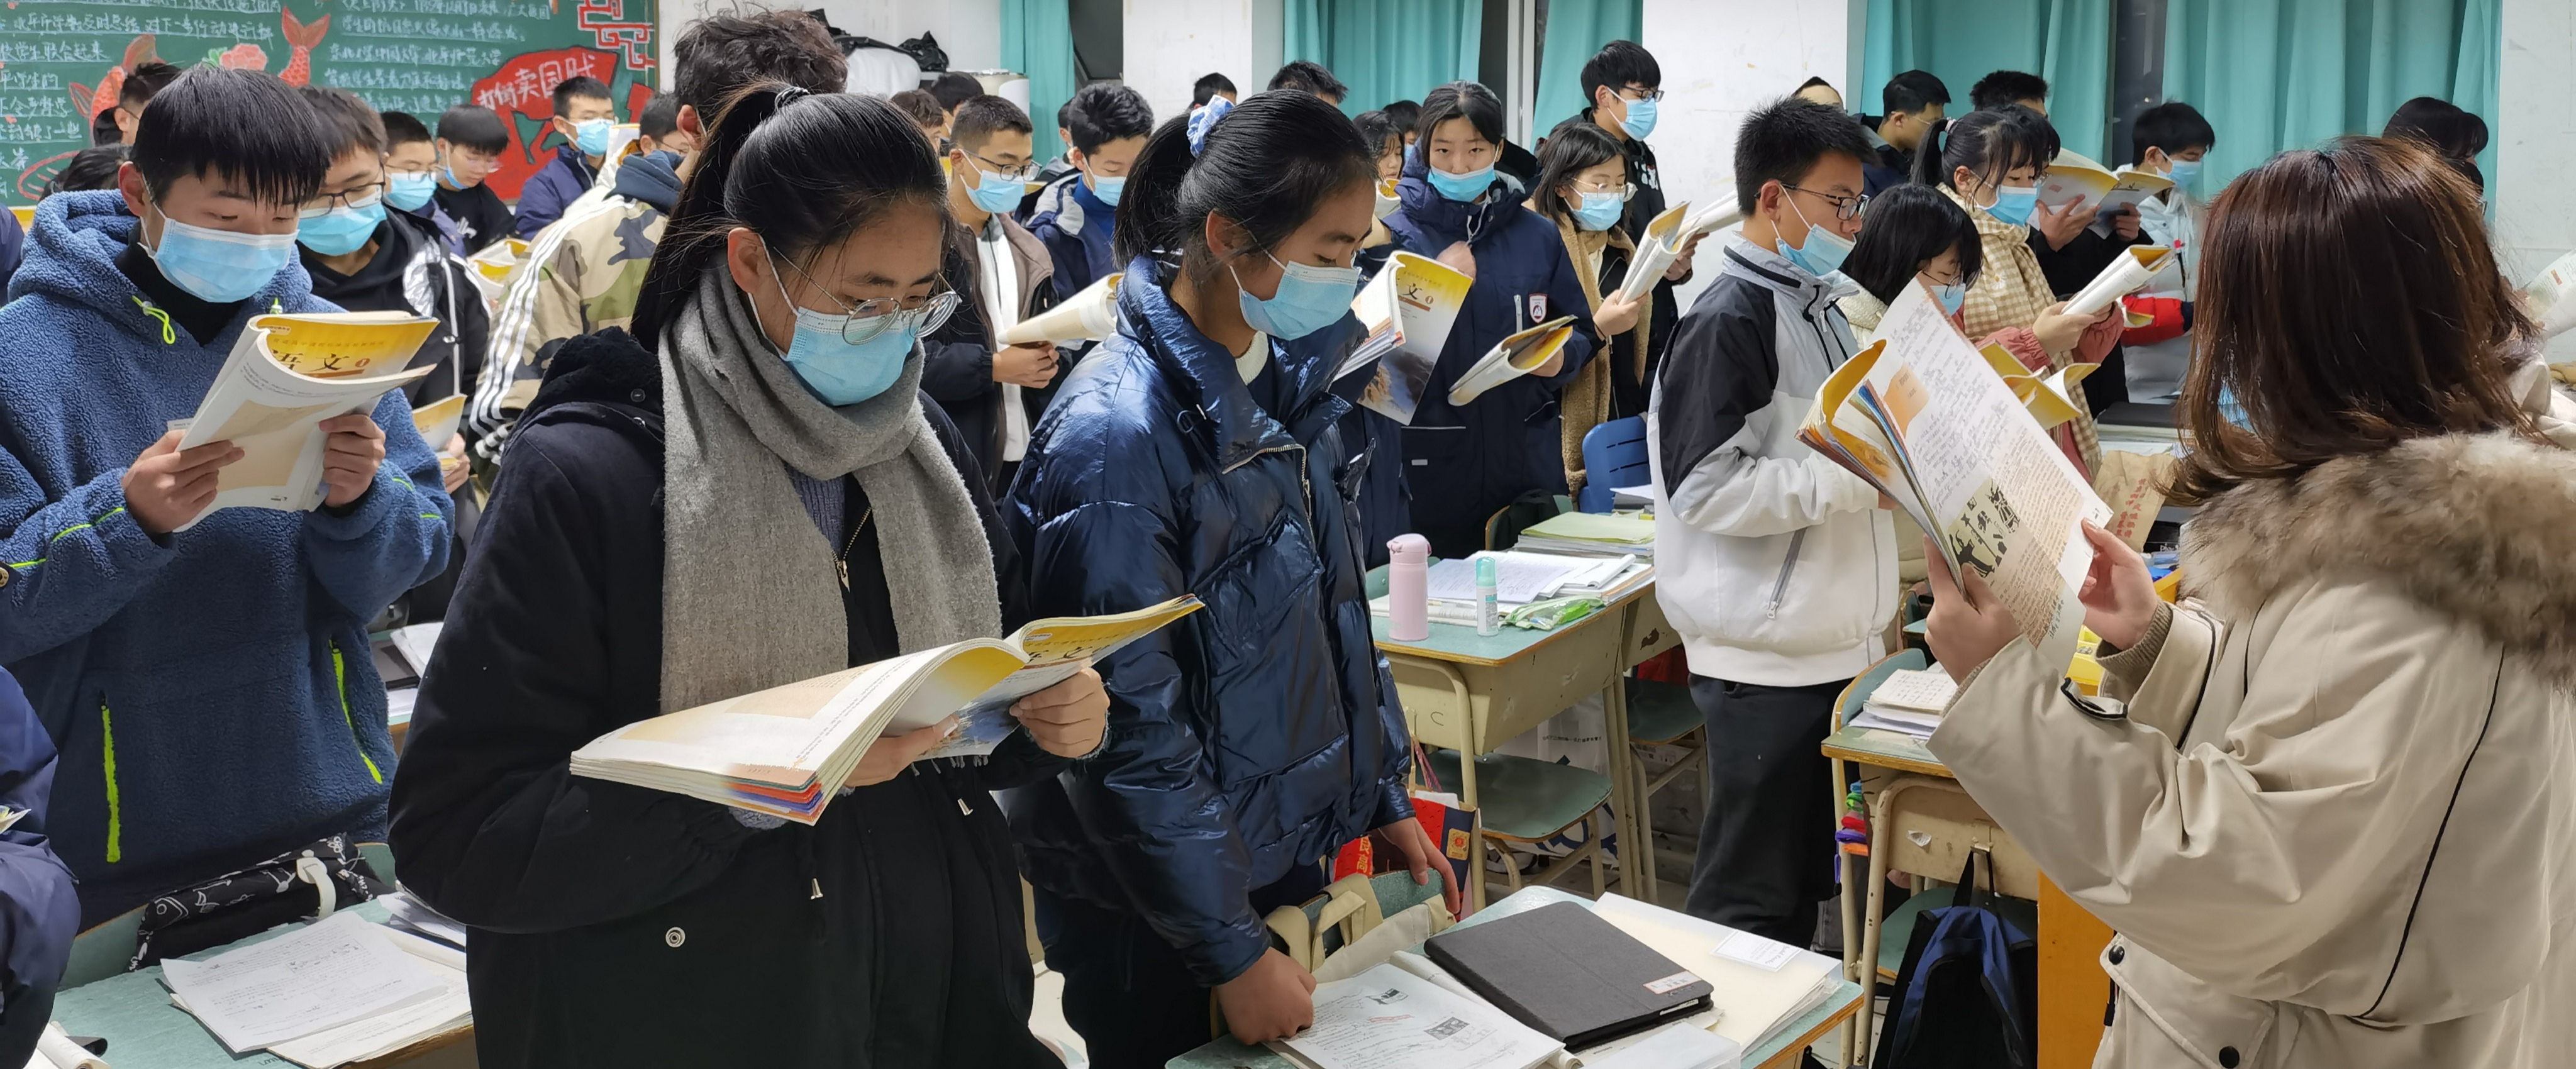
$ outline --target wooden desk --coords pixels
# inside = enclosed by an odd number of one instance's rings
[[[1868,1002],[1860,985],[1845,980],[1824,1004],[1781,1030],[1771,1042],[1746,1051],[1741,1062],[1744,1069],[1794,1069],[1799,1063],[1801,1053],[1840,1024],[1856,1015]],[[1293,1062],[1267,1049],[1247,1046],[1222,1037],[1166,1063],[1166,1069],[1292,1069]],[[1559,902],[1574,902],[1590,907],[1588,900],[1552,887],[1530,886],[1461,921],[1458,927],[1468,927]]]

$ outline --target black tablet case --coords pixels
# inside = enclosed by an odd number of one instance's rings
[[[1521,1022],[1577,1051],[1698,1012],[1709,1005],[1712,986],[1669,958],[1616,928],[1582,905],[1568,902],[1549,905],[1523,914],[1445,932],[1427,941],[1426,955],[1474,991]]]

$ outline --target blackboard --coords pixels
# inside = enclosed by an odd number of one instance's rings
[[[32,203],[45,181],[72,153],[89,145],[92,116],[114,107],[126,70],[147,61],[262,69],[297,84],[312,82],[350,89],[380,111],[406,111],[432,126],[447,107],[470,100],[501,111],[512,128],[512,143],[490,184],[509,198],[563,140],[547,128],[553,86],[565,77],[585,73],[609,83],[627,122],[658,83],[655,0],[15,0],[0,11],[0,171],[10,203]]]

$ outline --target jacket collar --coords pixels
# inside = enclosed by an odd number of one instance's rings
[[[174,344],[176,339],[144,304],[134,283],[114,264],[117,256],[140,230],[140,220],[126,211],[121,194],[113,190],[61,193],[39,202],[22,264],[8,285],[10,299],[38,292],[94,311],[102,320],[152,345]],[[242,309],[206,349],[229,349],[232,336],[249,317],[279,308],[306,310],[312,301],[310,275],[297,258],[290,257],[286,266],[242,304]]]
[[[1429,184],[1427,163],[1417,154],[1408,158],[1396,191],[1405,218],[1439,246],[1460,240],[1470,241],[1492,231],[1496,215],[1518,204],[1518,184],[1497,168],[1491,185],[1475,203],[1462,203],[1448,199]]]
[[[1184,432],[1210,434],[1220,469],[1230,469],[1262,452],[1299,445],[1312,439],[1340,413],[1340,403],[1324,391],[1335,361],[1319,349],[1340,332],[1334,327],[1288,344],[1272,340],[1274,374],[1280,375],[1280,395],[1289,401],[1285,423],[1256,402],[1236,366],[1234,355],[1202,334],[1171,300],[1160,279],[1168,270],[1151,257],[1138,257],[1129,264],[1117,290],[1121,332],[1132,338],[1173,383],[1176,395],[1187,408],[1173,417]]]
[[[572,144],[558,145],[556,152],[557,159],[565,163],[578,178],[581,185],[585,188],[594,180],[596,173],[588,161],[587,156]]]
[[[1832,300],[1859,290],[1858,286],[1839,272],[1820,277],[1809,273],[1774,250],[1762,248],[1736,233],[1729,235],[1724,249],[1727,262],[1723,269],[1724,273],[1745,279],[1811,306]]]

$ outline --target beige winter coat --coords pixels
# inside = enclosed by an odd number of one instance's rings
[[[2576,455],[2500,434],[2419,440],[2377,457],[2335,460],[2292,482],[2250,483],[2205,506],[2186,531],[2183,567],[2193,594],[2133,649],[2105,660],[2104,698],[2082,703],[2061,688],[2064,665],[2043,664],[2020,642],[1972,677],[1929,746],[2059,885],[2120,933],[2101,958],[2119,998],[2096,1067],[2556,1069],[2576,1063],[2576,532]]]

